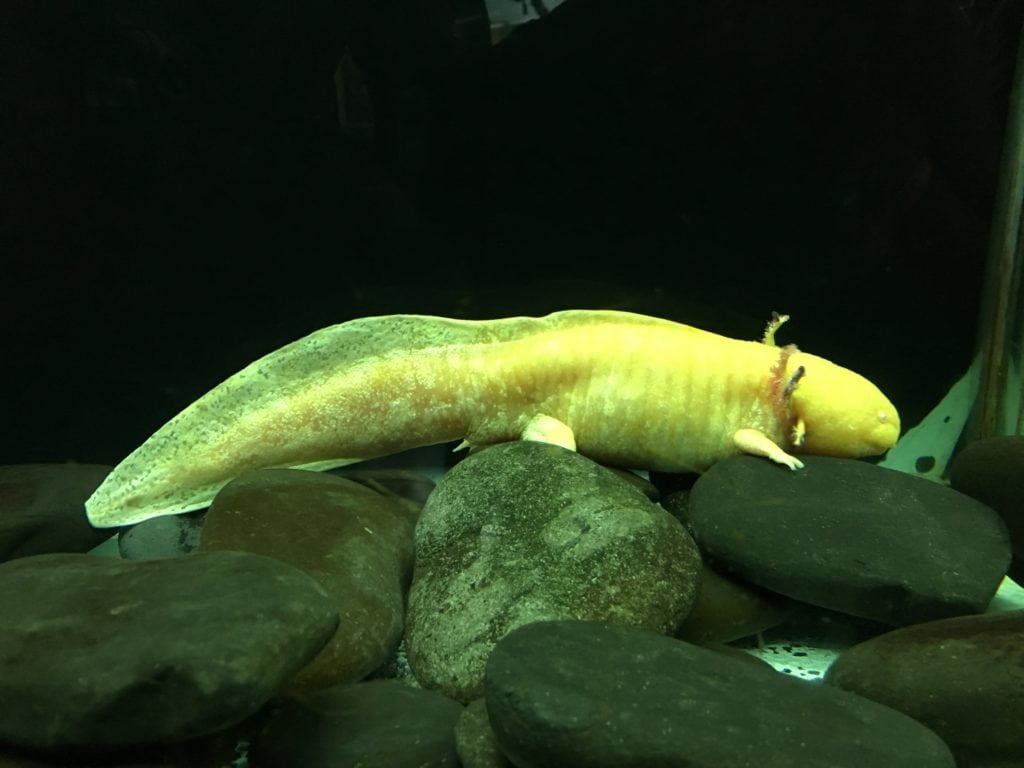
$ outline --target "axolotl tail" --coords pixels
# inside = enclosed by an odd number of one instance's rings
[[[466,408],[475,398],[475,387],[484,386],[483,376],[468,378],[452,364],[465,359],[465,347],[502,341],[525,330],[517,318],[507,321],[464,321],[428,316],[396,315],[360,319],[322,329],[259,359],[191,404],[157,431],[114,469],[85,505],[90,522],[99,527],[126,525],[160,515],[174,514],[206,507],[222,486],[246,470],[275,466],[325,469],[428,444],[463,438],[467,429]]]

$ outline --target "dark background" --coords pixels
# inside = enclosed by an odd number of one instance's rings
[[[492,47],[480,0],[147,0],[104,2],[8,0],[0,6],[0,382],[0,464],[43,461],[116,462],[187,403],[255,358],[318,327],[373,313],[420,312],[484,318],[576,307],[608,307],[657,314],[735,336],[757,338],[771,309],[794,315],[781,338],[862,372],[891,394],[909,427],[932,407],[970,363],[1009,79],[1022,2],[761,0],[701,2],[571,0]],[[341,61],[345,114],[340,117],[337,72]]]

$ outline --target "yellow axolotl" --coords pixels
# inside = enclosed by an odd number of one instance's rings
[[[865,377],[791,346],[776,347],[773,334],[786,318],[775,316],[760,342],[733,339],[658,318],[618,311],[568,310],[544,316],[472,321],[414,315],[371,316],[322,329],[259,359],[188,406],[121,462],[85,504],[90,522],[103,528],[206,507],[225,484],[246,470],[270,467],[330,468],[425,445],[460,439],[473,447],[518,439],[543,440],[565,446],[608,465],[669,472],[700,471],[737,452],[760,455],[795,470],[803,464],[787,451],[855,458],[885,452],[899,437],[899,415],[889,400]]]

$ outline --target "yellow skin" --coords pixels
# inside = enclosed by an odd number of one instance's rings
[[[670,472],[701,471],[737,452],[761,455],[796,470],[803,464],[788,451],[856,458],[885,452],[899,436],[899,416],[890,401],[864,377],[818,357],[774,344],[774,333],[785,317],[770,322],[762,342],[736,340],[661,319],[618,311],[568,310],[543,317],[470,321],[407,314],[364,318],[322,329],[259,359],[187,407],[121,462],[85,504],[90,521],[97,527],[118,526],[206,507],[220,488],[246,470],[269,467],[331,468],[424,445],[460,439],[473,446],[519,439],[539,439],[569,447],[597,461],[613,465]]]

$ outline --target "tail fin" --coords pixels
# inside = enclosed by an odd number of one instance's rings
[[[469,345],[502,340],[489,322],[454,320],[429,316],[395,315],[359,319],[322,329],[261,358],[212,389],[164,425],[116,467],[85,504],[90,523],[98,527],[123,526],[149,518],[204,508],[227,482],[246,470],[276,466],[326,469],[409,448],[464,437],[465,426],[446,373],[453,351]]]

